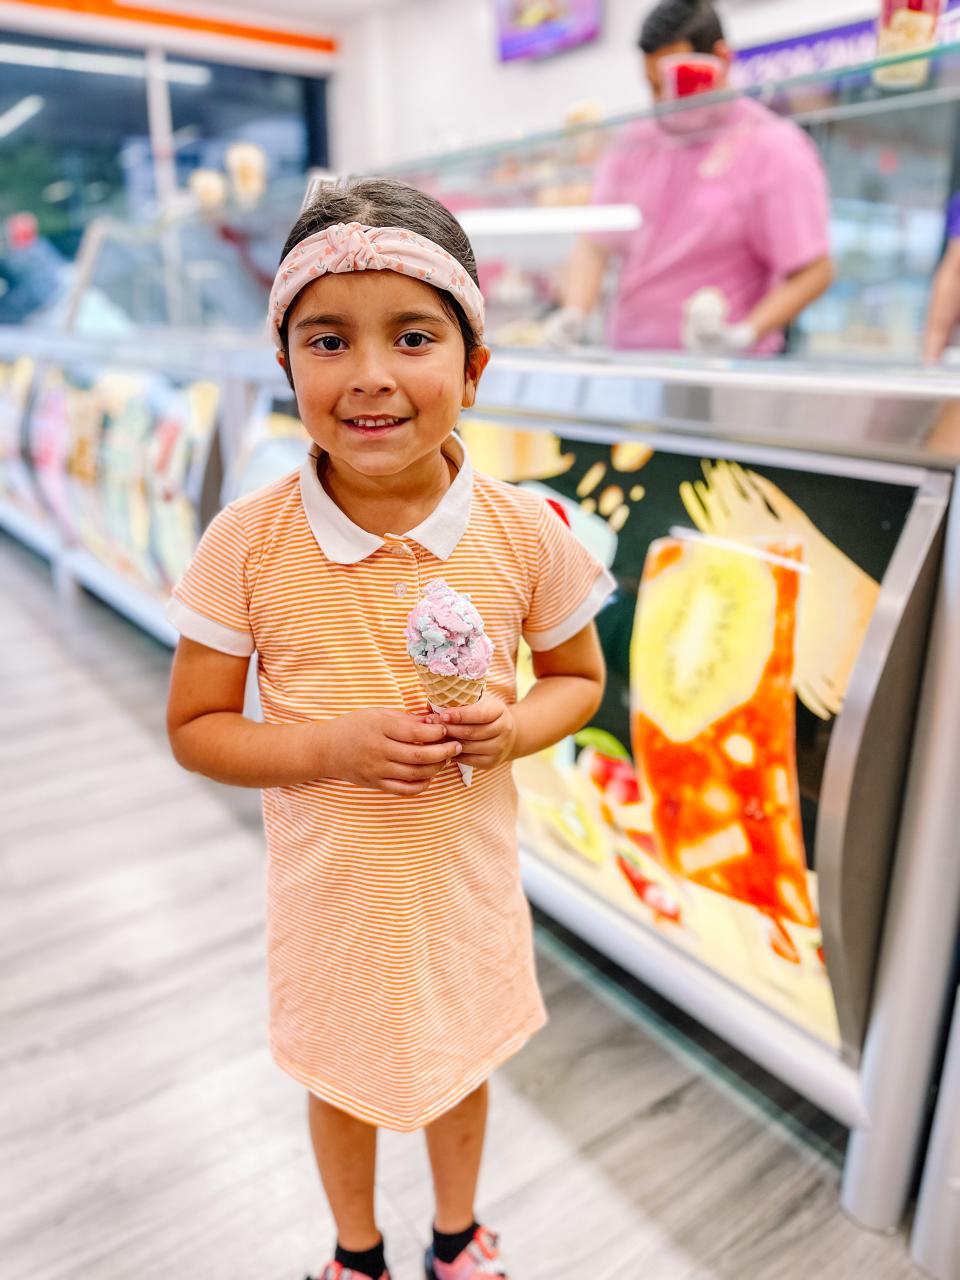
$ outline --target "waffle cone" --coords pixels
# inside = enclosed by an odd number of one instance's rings
[[[433,710],[468,706],[478,701],[484,692],[485,679],[476,680],[454,675],[433,674],[428,667],[417,665],[416,669],[426,696]],[[457,766],[465,786],[472,786],[473,766],[457,762]]]
[[[485,685],[485,679],[476,680],[456,675],[437,674],[422,666],[417,666],[417,671],[423,688],[428,700],[433,707],[450,708],[472,705],[482,696]]]

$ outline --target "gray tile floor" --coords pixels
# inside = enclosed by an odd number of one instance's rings
[[[180,772],[166,751],[163,711],[169,653],[88,597],[65,617],[57,608],[46,566],[0,534],[0,887],[0,1255],[4,1280],[296,1280],[323,1262],[333,1233],[309,1155],[302,1091],[272,1066],[266,1049],[262,927],[263,857],[256,798]],[[836,1201],[844,1134],[835,1123],[545,919],[538,922],[539,966],[551,1024],[497,1076],[479,1210],[502,1235],[513,1280],[891,1280],[920,1275],[908,1262],[904,1239],[863,1233],[843,1217]],[[427,1164],[419,1135],[382,1135],[379,1208],[395,1280],[415,1280],[430,1221]]]

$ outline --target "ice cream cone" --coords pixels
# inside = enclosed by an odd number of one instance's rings
[[[435,711],[472,705],[483,695],[485,680],[473,680],[457,675],[445,675],[432,672],[426,667],[417,665],[417,671],[431,708]],[[473,766],[457,763],[465,786],[470,786],[472,782]]]
[[[408,615],[405,632],[408,653],[414,663],[431,708],[435,711],[472,705],[482,697],[493,648],[492,643],[484,632],[483,621],[467,595],[456,592],[441,578],[425,587],[421,598]],[[465,786],[471,786],[473,767],[457,762]]]

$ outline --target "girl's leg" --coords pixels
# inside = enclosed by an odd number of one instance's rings
[[[374,1196],[377,1129],[316,1098],[310,1094],[308,1108],[311,1138],[321,1180],[336,1223],[340,1247],[351,1252],[362,1252],[376,1247],[381,1239],[375,1220]]]
[[[468,1229],[474,1221],[474,1203],[484,1141],[488,1100],[488,1089],[485,1083],[425,1129],[434,1183],[436,1203],[435,1229],[444,1234],[455,1234]]]

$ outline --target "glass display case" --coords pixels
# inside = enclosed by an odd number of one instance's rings
[[[866,359],[916,359],[932,272],[943,248],[946,204],[954,188],[960,73],[960,45],[943,45],[929,55],[905,55],[744,91],[744,95],[791,119],[808,132],[821,155],[831,191],[831,237],[836,279],[830,290],[800,316],[788,338],[791,354]],[[724,112],[734,108],[738,96],[730,92],[689,98],[630,117],[574,123],[565,129],[398,166],[390,172],[437,196],[458,214],[474,243],[489,310],[489,334],[495,343],[536,346],[542,341],[545,320],[561,301],[566,267],[579,234],[605,240],[614,248],[642,224],[642,207],[598,205],[593,191],[603,157],[629,140],[658,132],[661,145],[702,145],[723,134]],[[603,311],[609,308],[618,262],[614,255],[605,282],[603,304],[586,337],[590,345],[605,345]],[[884,72],[926,70],[921,88],[885,88]],[[750,148],[749,122],[740,123],[740,146]],[[708,153],[706,164],[721,167],[725,157]]]
[[[266,298],[283,242],[303,191],[279,186],[255,206],[229,205],[144,229],[104,219],[91,226],[64,293],[18,326],[0,326],[0,496],[7,518],[36,548],[59,555],[63,567],[123,608],[126,600],[139,621],[167,639],[172,636],[161,616],[166,597],[188,563],[204,526],[225,498],[282,474],[303,454],[306,438],[288,388],[283,390],[263,334]]]

